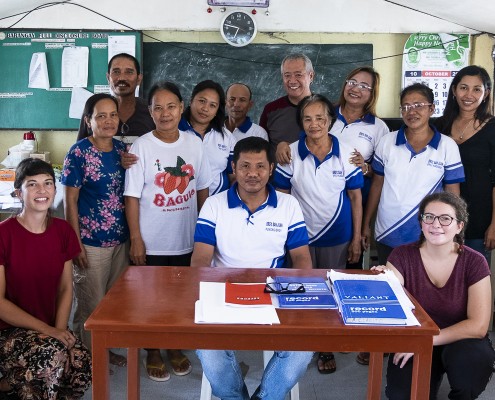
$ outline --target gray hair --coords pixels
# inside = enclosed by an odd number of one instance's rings
[[[281,65],[281,72],[283,75],[283,67],[285,62],[288,61],[298,60],[300,59],[304,61],[306,70],[307,73],[314,72],[313,66],[311,61],[308,56],[302,53],[295,53],[287,55],[283,58]]]

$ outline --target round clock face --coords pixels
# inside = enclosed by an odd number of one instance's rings
[[[240,47],[245,46],[252,42],[256,35],[257,30],[255,22],[251,15],[241,11],[232,11],[223,18],[221,25],[221,32],[222,36],[226,42],[233,46]]]

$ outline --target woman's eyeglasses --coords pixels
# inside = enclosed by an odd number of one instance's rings
[[[293,282],[289,283],[282,283],[274,282],[272,283],[266,283],[264,291],[265,293],[282,294],[286,294],[305,293],[305,288],[302,283],[297,283]]]
[[[426,224],[430,225],[434,223],[435,219],[439,219],[438,220],[441,226],[447,226],[451,225],[451,224],[455,218],[445,214],[438,216],[435,215],[430,213],[426,213],[421,215],[421,220]]]
[[[354,88],[355,87],[362,91],[368,90],[369,91],[373,90],[372,89],[372,87],[364,83],[360,83],[354,80],[346,80],[346,85],[352,88]]]
[[[399,107],[399,110],[404,114],[412,110],[420,110],[425,107],[428,107],[432,105],[432,103],[428,103],[420,102],[422,103],[406,104],[404,105]]]

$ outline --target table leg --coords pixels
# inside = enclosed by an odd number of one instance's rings
[[[127,357],[128,357],[127,368],[127,378],[128,382],[127,386],[128,396],[128,400],[140,400],[140,376],[139,369],[140,371],[139,358],[139,348],[128,348]]]
[[[429,399],[430,383],[431,370],[432,354],[432,347],[430,344],[430,348],[415,354],[413,360],[413,365],[411,389],[411,399]]]
[[[383,353],[373,352],[370,355],[369,367],[368,376],[368,387],[367,400],[379,400],[381,397],[382,369],[383,371]]]
[[[109,393],[109,349],[105,347],[106,340],[103,333],[93,331],[92,334],[92,400],[106,400],[110,398]]]

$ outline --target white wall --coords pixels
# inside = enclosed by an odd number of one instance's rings
[[[474,32],[460,25],[452,23],[380,0],[270,0],[269,15],[265,15],[265,9],[258,8],[256,18],[260,32],[267,35],[273,32],[320,32],[389,33],[436,32]],[[207,13],[207,0],[75,0],[65,4],[43,8],[32,13],[15,26],[17,28],[80,29],[125,29],[125,26],[138,30],[202,30],[209,31],[218,29],[223,14],[217,6],[211,14]],[[0,18],[31,9],[47,2],[46,0],[1,0],[0,5]],[[433,7],[441,14],[443,3],[449,4],[442,9],[458,10],[453,1],[436,0]],[[461,14],[464,22],[472,14],[479,20],[479,12],[467,13],[467,3],[461,2],[465,13]],[[0,20],[0,27],[8,27],[20,18],[16,17]],[[82,5],[120,22],[116,23],[76,5]],[[402,1],[409,6],[425,3],[430,8],[431,1],[418,0],[413,2]],[[470,0],[470,3],[489,4],[491,0]],[[458,21],[459,15],[446,14],[450,21]]]

